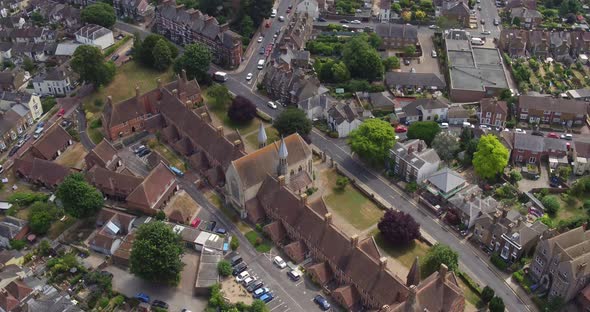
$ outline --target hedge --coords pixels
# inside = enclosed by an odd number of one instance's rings
[[[457,274],[462,281],[472,290],[476,293],[476,294],[481,295],[481,289],[479,285],[469,277],[466,273],[459,271],[458,270]]]
[[[124,37],[124,38],[117,42],[113,45],[105,50],[104,53],[105,56],[109,56],[113,53],[120,47],[132,38],[131,34]]]
[[[497,268],[503,271],[504,271],[508,268],[508,264],[496,253],[495,253],[491,256],[490,260]]]

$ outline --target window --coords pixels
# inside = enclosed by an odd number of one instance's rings
[[[491,117],[491,112],[486,112],[486,117],[489,117],[487,118]]]
[[[529,159],[529,163],[535,163],[536,161],[536,157],[530,157]]]

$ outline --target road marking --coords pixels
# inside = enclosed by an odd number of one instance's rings
[[[304,282],[304,279],[303,279],[298,283],[294,285],[297,286],[298,286]]]

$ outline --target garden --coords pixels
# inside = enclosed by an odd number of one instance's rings
[[[580,226],[586,222],[590,221],[590,177],[583,177],[576,181],[568,191],[560,194],[549,194],[548,190],[544,189],[534,194],[541,202],[544,205],[546,214],[540,220],[551,228],[566,229],[571,229]]]

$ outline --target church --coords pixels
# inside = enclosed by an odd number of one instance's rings
[[[267,136],[263,123],[259,126],[258,139],[259,147],[256,151],[231,162],[225,173],[225,202],[236,209],[242,218],[246,218],[248,214],[248,207],[255,198],[263,182],[268,175],[277,178],[281,176],[285,176],[285,184],[294,192],[299,193],[306,190],[313,182],[312,152],[310,147],[300,135],[296,133],[283,138],[279,141],[267,145]]]

